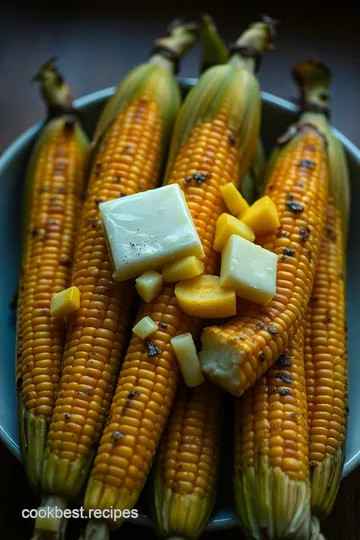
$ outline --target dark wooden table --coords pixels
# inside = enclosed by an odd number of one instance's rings
[[[53,55],[58,55],[61,69],[71,86],[74,98],[114,84],[132,67],[145,60],[152,46],[152,40],[163,33],[166,25],[173,17],[184,14],[194,18],[202,12],[210,12],[215,18],[226,41],[233,41],[249,22],[256,20],[264,11],[281,20],[276,51],[266,55],[258,76],[263,89],[285,98],[295,95],[296,91],[290,77],[290,69],[296,61],[311,56],[325,61],[333,70],[332,107],[332,123],[360,147],[360,131],[358,127],[360,116],[360,80],[358,62],[360,57],[359,18],[355,4],[348,2],[334,3],[332,7],[318,7],[316,2],[289,3],[285,9],[280,2],[261,3],[254,1],[249,5],[231,0],[190,1],[162,3],[130,1],[126,3],[103,0],[94,8],[87,2],[65,0],[57,4],[36,2],[22,3],[15,1],[0,5],[0,152],[25,129],[43,117],[43,108],[30,80],[44,60]],[[21,519],[21,509],[34,507],[36,503],[26,485],[20,464],[0,444],[0,466],[3,501],[0,511],[0,529],[2,538],[24,539],[31,537],[32,521]],[[343,481],[336,505],[331,516],[322,526],[328,540],[355,540],[360,537],[360,468]],[[183,62],[182,75],[197,76],[199,64],[199,47]],[[205,535],[204,539],[215,540],[225,536],[230,539],[240,538],[239,530]],[[140,533],[131,525],[124,525],[121,530],[122,538],[129,538]],[[145,536],[150,539],[155,536],[148,530]]]

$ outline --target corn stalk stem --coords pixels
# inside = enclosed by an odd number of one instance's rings
[[[237,40],[234,46],[234,52],[229,58],[228,63],[237,65],[251,72],[255,72],[257,67],[257,58],[264,52],[273,49],[274,29],[275,21],[269,18],[265,18],[263,21],[252,24]]]
[[[48,107],[54,106],[71,108],[72,100],[70,89],[59,72],[55,64],[57,58],[50,58],[40,69],[38,73],[33,77],[33,81],[36,81],[40,83],[40,90],[43,98]]]
[[[198,35],[198,25],[190,22],[188,23],[179,22],[176,21],[171,25],[171,29],[168,36],[155,40],[155,48],[154,52],[150,58],[149,63],[159,64],[172,71],[176,71],[178,62],[186,53],[194,43]],[[164,49],[169,55],[163,53]]]

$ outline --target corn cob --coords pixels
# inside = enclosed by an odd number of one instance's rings
[[[329,141],[329,194],[327,208],[325,230],[322,241],[312,294],[306,315],[305,338],[305,368],[308,402],[309,439],[312,494],[312,511],[320,518],[326,518],[332,509],[340,484],[344,460],[348,410],[347,405],[347,349],[345,295],[345,253],[349,208],[349,182],[345,154],[340,142],[336,139],[327,123],[329,114],[327,97],[330,80],[330,73],[326,67],[314,61],[306,61],[297,65],[294,71],[294,77],[301,89],[301,103],[309,119],[320,115],[325,125],[324,129]]]
[[[165,431],[160,444],[153,473],[151,498],[153,502],[153,518],[160,537],[198,538],[206,525],[215,501],[216,485],[218,466],[220,431],[220,393],[213,386],[206,382],[195,388],[180,387],[176,396]]]
[[[247,536],[256,540],[269,539],[305,539],[309,537],[310,527],[310,493],[308,447],[307,409],[303,349],[303,324],[301,324],[290,345],[266,373],[236,401],[235,440],[235,473],[234,484],[236,505],[242,527]]]
[[[133,336],[123,365],[110,412],[110,417],[103,434],[85,495],[85,509],[113,507],[117,509],[132,508],[136,502],[143,487],[157,446],[170,410],[179,377],[179,371],[170,340],[174,336],[190,330],[195,338],[199,331],[199,321],[183,314],[178,307],[174,293],[174,285],[166,284],[158,296],[151,303],[141,306],[137,319],[148,315],[161,327],[153,336],[150,349],[142,340]],[[218,263],[213,247],[215,223],[218,217],[225,209],[220,194],[220,185],[232,181],[237,184],[248,167],[254,151],[259,128],[260,94],[257,81],[252,73],[254,61],[248,58],[243,59],[239,51],[233,55],[228,64],[211,68],[204,73],[195,87],[190,91],[180,112],[172,141],[165,176],[165,183],[177,182],[184,191],[188,205],[204,247],[205,255],[205,273],[214,274]],[[239,39],[239,46],[252,45],[259,52],[269,47],[269,24],[256,23]],[[116,527],[120,525],[119,521],[109,526]]]
[[[81,308],[69,321],[62,377],[47,440],[42,475],[43,492],[67,499],[74,499],[80,494],[92,461],[95,446],[100,439],[101,433],[110,405],[124,351],[135,297],[134,282],[115,283],[112,279],[112,269],[99,217],[98,203],[155,187],[158,181],[162,158],[165,154],[166,142],[180,105],[180,91],[174,76],[174,61],[184,54],[196,37],[192,24],[173,27],[169,36],[156,42],[156,49],[147,63],[135,69],[123,80],[103,111],[95,135],[90,178],[75,257],[72,284],[79,288],[81,295]]]
[[[212,66],[226,63],[229,59],[230,51],[218,33],[215,23],[210,15],[203,15],[202,20],[202,59],[201,70],[202,72]],[[258,138],[255,154],[248,170],[241,181],[240,191],[250,205],[253,203],[257,197],[264,178],[265,164],[265,153],[260,135]]]
[[[88,141],[72,108],[70,92],[51,59],[41,69],[34,79],[40,82],[42,95],[48,108],[48,118],[42,129],[30,160],[24,191],[23,224],[23,253],[17,311],[17,345],[16,384],[18,395],[18,412],[21,455],[29,483],[33,490],[38,490],[46,435],[54,405],[62,358],[65,325],[63,320],[57,320],[50,316],[50,303],[52,295],[68,287],[71,277],[71,270],[77,221],[80,215],[84,186],[84,170],[88,147]]]
[[[279,140],[279,149],[270,160],[269,168],[271,174],[264,194],[269,195],[277,206],[281,225],[280,230],[258,239],[257,243],[279,255],[277,270],[277,293],[267,307],[240,300],[238,304],[238,315],[222,327],[212,326],[204,329],[201,336],[202,350],[199,355],[204,374],[217,385],[235,395],[240,396],[264,373],[289,345],[303,319],[311,293],[325,219],[328,189],[328,170],[327,141],[316,122],[305,116]]]

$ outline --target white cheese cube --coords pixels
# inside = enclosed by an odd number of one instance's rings
[[[153,270],[149,270],[145,272],[135,280],[135,286],[138,293],[145,302],[148,303],[152,301],[160,292],[162,287],[163,281],[163,275]]]
[[[152,334],[158,329],[158,325],[148,316],[145,316],[134,326],[132,330],[136,335],[142,339],[146,338]]]
[[[222,252],[221,263],[220,286],[235,289],[236,295],[262,305],[267,305],[276,294],[277,255],[237,235],[232,235],[227,242]]]
[[[185,383],[189,387],[194,387],[204,383],[204,377],[202,373],[198,356],[196,351],[196,347],[193,339],[191,333],[185,333],[171,338],[171,343],[178,361]]]
[[[147,270],[157,270],[169,262],[191,255],[201,259],[204,257],[204,250],[187,205],[184,194],[178,184],[172,184],[163,187],[105,202],[99,205],[101,217],[114,267],[114,278],[119,281],[130,279],[138,276]]]

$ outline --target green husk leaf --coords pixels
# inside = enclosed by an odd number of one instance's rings
[[[25,470],[29,485],[34,492],[39,492],[40,479],[45,445],[48,428],[48,423],[45,418],[38,416],[30,409],[26,408],[20,396],[18,402],[18,413],[19,429],[20,447],[22,460]]]
[[[310,481],[296,481],[291,479],[278,467],[271,467],[266,456],[260,456],[253,467],[249,467],[241,473],[235,473],[234,484],[236,506],[242,526],[247,537],[256,540],[303,540],[309,538],[310,530]]]
[[[217,65],[224,64],[228,61],[229,56],[229,52],[227,47],[218,33],[216,26],[211,16],[205,13],[202,17],[202,50],[201,73],[210,67]]]
[[[327,455],[322,462],[314,464],[311,468],[311,479],[312,495],[311,497],[312,511],[318,518],[325,519],[331,513],[340,485],[345,457],[345,446],[341,445],[336,451],[334,455]]]
[[[150,89],[152,98],[158,103],[161,117],[164,123],[163,150],[165,150],[167,140],[178,112],[181,102],[181,96],[180,89],[174,74],[174,63],[155,51],[149,61],[134,68],[118,85],[115,91],[106,104],[98,121],[94,135],[92,146],[94,153],[102,136],[117,116],[129,103],[143,95],[146,89]],[[170,50],[180,59],[196,41],[198,27],[192,23],[181,23],[172,24],[169,36],[156,40],[155,45],[159,47],[165,47]]]

